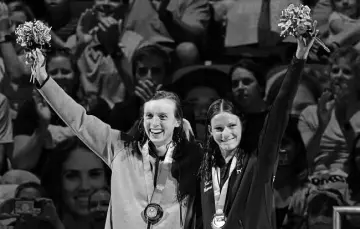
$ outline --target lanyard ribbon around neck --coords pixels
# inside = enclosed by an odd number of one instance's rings
[[[143,164],[145,176],[145,181],[147,192],[147,197],[148,203],[153,203],[160,204],[161,199],[162,197],[162,193],[165,187],[166,182],[170,174],[171,170],[171,165],[173,160],[172,157],[175,145],[171,143],[172,144],[168,147],[164,161],[160,164],[159,168],[159,172],[156,184],[156,187],[154,187],[154,179],[157,179],[154,176],[151,168],[149,150],[149,142],[146,142],[142,148],[140,147],[142,155],[143,160]]]
[[[220,188],[220,183],[221,175],[220,168],[218,167],[212,167],[212,178],[214,195],[215,205],[216,214],[224,214],[224,209],[227,193],[230,177],[237,164],[237,160],[236,156],[233,156],[230,167],[229,174],[229,175],[224,184],[222,188]]]

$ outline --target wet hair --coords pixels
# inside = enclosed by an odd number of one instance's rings
[[[150,58],[150,59],[155,56],[157,56],[164,60],[165,73],[165,77],[162,81],[170,80],[170,77],[166,77],[171,75],[171,59],[167,52],[163,50],[160,46],[153,44],[151,45],[147,45],[136,50],[131,60],[132,68],[132,73],[135,78],[136,74],[136,70],[139,63],[140,62],[145,58]]]
[[[27,182],[22,184],[21,184],[16,188],[15,193],[15,198],[19,198],[20,195],[23,190],[30,188],[32,188],[38,191],[41,197],[45,197],[47,196],[45,190],[40,184],[33,182]]]
[[[56,147],[50,155],[45,165],[41,175],[41,184],[44,188],[48,195],[50,199],[52,199],[59,213],[60,217],[62,217],[63,211],[63,206],[61,182],[62,178],[62,170],[63,164],[67,161],[71,154],[75,150],[80,148],[83,149],[90,150],[87,146],[76,137],[70,137],[58,145]],[[104,170],[107,183],[110,184],[111,175],[111,171],[109,167],[103,162],[102,162]]]
[[[191,169],[183,164],[188,163],[188,158],[195,160],[196,156],[194,152],[188,152],[188,150],[184,150],[184,148],[189,148],[188,146],[192,144],[198,144],[192,140],[193,138],[188,139],[185,132],[183,128],[183,113],[179,97],[175,93],[166,91],[157,91],[153,97],[148,101],[154,101],[164,99],[170,100],[174,103],[175,107],[174,113],[175,117],[180,123],[180,125],[174,129],[173,137],[173,141],[176,145],[173,155],[174,162],[172,164],[171,172],[173,177],[176,179],[179,185],[177,191],[177,198],[179,202],[183,200],[187,195],[194,195],[193,190],[195,188],[188,184],[192,178]],[[138,123],[138,128],[134,136],[126,136],[128,137],[125,143],[126,148],[130,146],[133,150],[133,154],[142,155],[137,145],[139,142],[142,147],[149,139],[144,129],[144,121],[142,115]],[[150,150],[154,148],[153,144],[149,141]],[[193,160],[193,164],[189,165],[190,166],[197,163]],[[196,177],[196,171],[195,173],[195,179]]]
[[[219,147],[211,135],[206,131],[205,141],[206,143],[204,150],[205,152],[202,163],[200,169],[200,176],[204,178],[207,182],[211,177],[211,169],[215,162],[214,159],[220,156],[220,151]],[[211,121],[213,117],[223,112],[226,112],[238,116],[241,123],[242,119],[240,114],[232,102],[224,99],[218,99],[211,104],[208,109],[207,113],[206,128],[211,125]],[[237,150],[237,154],[241,154],[241,150]],[[238,148],[241,145],[239,144]]]
[[[229,72],[230,78],[231,78],[233,74],[238,68],[242,68],[247,70],[252,73],[261,89],[262,93],[265,93],[265,88],[266,84],[265,75],[263,71],[260,69],[264,69],[259,65],[257,64],[253,61],[249,59],[243,59],[231,67]],[[262,94],[262,98],[264,95],[265,94]]]
[[[360,192],[360,182],[359,184],[360,176],[360,171],[358,168],[356,161],[356,156],[360,156],[360,148],[358,145],[359,142],[360,144],[360,134],[358,134],[355,139],[354,142],[353,146],[350,152],[350,154],[348,158],[347,165],[349,169],[349,171],[347,179],[348,186],[351,193],[355,194]]]
[[[71,97],[76,98],[77,92],[79,91],[80,87],[80,72],[77,65],[75,57],[71,54],[71,50],[66,48],[50,48],[46,53],[46,68],[48,68],[49,64],[52,60],[53,59],[57,57],[63,57],[69,60],[71,65],[71,67],[74,73],[73,86],[73,91],[72,91],[70,96],[73,96]]]

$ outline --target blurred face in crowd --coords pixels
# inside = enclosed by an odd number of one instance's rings
[[[295,141],[292,137],[287,134],[285,134],[282,139],[279,151],[279,165],[287,165],[291,164],[293,160],[296,155],[296,143]]]
[[[25,12],[17,10],[16,9],[17,6],[19,6],[20,2],[12,2],[8,4],[8,8],[10,13],[10,19],[12,27],[11,26],[11,31],[15,31],[16,27],[21,24],[28,20],[27,16],[26,16]]]
[[[104,168],[102,161],[96,156],[87,149],[81,148],[77,148],[71,152],[69,157],[63,165],[62,172],[62,185],[63,201],[68,210],[72,213],[79,216],[85,216],[89,214],[89,198],[90,194],[96,190],[105,186],[106,184],[106,180]]]
[[[216,90],[212,88],[204,86],[200,86],[192,89],[186,94],[185,99],[185,103],[190,104],[193,109],[194,109],[194,113],[196,125],[196,129],[197,137],[200,140],[204,140],[207,131],[206,122],[207,111],[212,102],[220,98],[220,97]]]
[[[94,220],[105,220],[106,218],[107,211],[109,206],[110,198],[110,194],[107,190],[101,189],[91,195],[90,199],[89,210],[92,216],[91,218]]]
[[[145,57],[137,63],[136,68],[136,76],[135,76],[137,81],[150,80],[156,84],[156,85],[161,84],[162,84],[164,79],[166,75],[166,68],[165,64],[166,62],[159,56],[154,55],[150,57]]]
[[[223,153],[229,154],[235,150],[239,146],[242,134],[242,124],[238,116],[227,112],[220,112],[212,118],[210,124],[212,125],[208,127],[210,133],[214,140],[218,145],[220,149]]]
[[[260,86],[257,80],[253,74],[253,73],[243,68],[238,68],[233,72],[232,77],[232,85],[233,89],[232,90],[235,98],[237,102],[241,107],[245,109],[250,106],[252,106],[262,99],[261,87]]]
[[[335,7],[335,10],[344,14],[348,16],[355,16],[357,11],[357,6],[356,1],[358,0],[332,0]]]
[[[351,63],[345,58],[339,58],[337,62],[332,65],[330,71],[331,86],[332,90],[335,94],[335,95],[339,93],[346,88],[350,89],[354,89],[353,87],[355,86],[354,82],[355,76],[353,69],[351,67]],[[356,89],[359,90],[359,88]]]
[[[40,192],[36,188],[30,187],[26,188],[25,188],[21,190],[18,194],[18,198],[24,198],[33,199],[40,198],[42,197]]]
[[[74,80],[75,76],[70,59],[64,56],[55,56],[48,62],[47,67],[47,71],[50,77],[52,77],[67,93],[71,93],[73,89]]]
[[[355,143],[356,145],[355,150],[356,151],[352,153],[355,153],[355,162],[358,170],[360,171],[360,139],[357,139],[359,140]]]
[[[94,0],[94,6],[96,7],[98,14],[101,18],[101,16],[109,15],[113,10],[121,5],[123,1],[121,0]]]
[[[150,100],[144,104],[144,128],[147,135],[150,141],[157,147],[163,146],[167,144],[172,141],[174,129],[180,126],[180,122],[175,116],[176,109],[175,102],[169,99],[160,99],[158,100]]]

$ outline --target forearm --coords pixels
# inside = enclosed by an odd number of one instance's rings
[[[39,128],[25,141],[19,142],[15,139],[14,150],[11,158],[11,162],[14,168],[17,169],[27,170],[31,170],[36,166],[41,155],[44,144],[44,140],[46,136],[47,133],[45,129]]]
[[[301,77],[305,62],[305,60],[300,60],[295,57],[289,67],[281,86],[280,90],[270,110],[263,128],[262,136],[259,142],[260,146],[259,159],[261,172],[267,180],[271,179],[274,169],[278,155],[279,147],[285,130],[287,126],[290,110],[300,82]]]
[[[353,150],[356,138],[356,133],[352,126],[350,122],[345,122],[347,123],[341,124],[339,122],[341,130],[345,138],[349,152],[351,152]]]

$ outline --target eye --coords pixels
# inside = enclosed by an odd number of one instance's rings
[[[150,119],[154,116],[153,115],[149,113],[145,115],[145,116],[146,119]]]
[[[68,180],[74,180],[78,178],[79,177],[79,173],[75,171],[69,171],[68,173],[67,171],[64,175],[64,177]]]
[[[159,115],[159,118],[162,120],[164,120],[168,117],[165,115]]]
[[[238,125],[234,124],[230,124],[229,127],[232,128],[236,127]]]
[[[217,128],[213,128],[218,132],[222,132],[223,130],[223,128],[221,127],[215,127]]]
[[[97,169],[95,170],[90,170],[89,172],[89,176],[92,178],[97,178],[103,176],[103,170]]]

